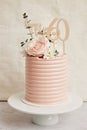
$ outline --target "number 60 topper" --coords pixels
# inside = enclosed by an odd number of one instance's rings
[[[64,19],[62,19],[54,18],[52,22],[51,22],[49,26],[46,30],[46,34],[47,38],[53,42],[53,44],[56,40],[60,39],[58,40],[62,41],[63,45],[63,54],[65,54],[65,41],[68,39],[69,35],[69,27],[67,21]],[[60,34],[60,30],[59,27],[61,22],[63,22],[65,27],[65,35],[63,39]],[[55,30],[55,32],[53,32],[51,31]],[[56,25],[56,26],[53,25],[57,24]]]
[[[69,35],[69,27],[67,21],[64,19],[62,19],[54,18],[47,28],[44,28],[43,31],[42,35],[45,35],[48,39],[54,43],[55,43],[55,41],[59,39],[61,42],[62,40],[63,46],[63,54],[65,54],[65,41],[68,39]],[[27,18],[29,17],[27,16],[23,18],[25,18],[25,24],[26,28],[30,28],[34,27],[35,31],[37,28],[37,26],[40,30],[41,26],[40,24],[33,24],[29,23]],[[65,27],[65,35],[63,39],[60,35],[60,31],[59,26],[61,23],[62,22],[63,22]],[[23,17],[25,13],[26,16],[26,14],[25,12],[23,15]],[[57,24],[56,25],[56,26],[53,25]],[[55,30],[55,32],[52,31]],[[31,34],[32,36],[32,33]]]

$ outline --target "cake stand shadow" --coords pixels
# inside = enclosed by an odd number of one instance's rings
[[[23,100],[24,94],[22,91],[21,93],[19,93],[15,94],[10,97],[9,96],[8,103],[9,105],[17,110],[18,110],[25,113],[32,114],[32,122],[34,122],[36,124],[46,126],[53,125],[59,122],[59,114],[61,114],[65,113],[70,112],[78,108],[82,105],[82,99],[78,96],[74,94],[70,93],[68,95],[68,100],[66,102],[50,105],[39,105],[31,103],[28,103]]]

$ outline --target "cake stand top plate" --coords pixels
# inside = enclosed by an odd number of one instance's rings
[[[9,105],[16,109],[17,110],[21,111],[25,113],[33,114],[38,115],[46,115],[55,114],[59,114],[69,112],[74,110],[78,108],[82,105],[82,99],[78,96],[74,94],[70,93],[68,95],[68,100],[66,102],[50,105],[36,105],[32,103],[26,104],[28,103],[23,102],[24,93],[22,92],[15,94],[10,97],[9,97],[8,101]]]

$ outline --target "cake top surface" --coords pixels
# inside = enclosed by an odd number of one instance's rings
[[[61,19],[55,18],[53,19],[47,27],[45,27],[42,25],[38,23],[34,23],[30,20],[29,19],[27,14],[25,12],[23,15],[25,28],[28,30],[28,38],[24,41],[26,42],[21,42],[21,44],[22,52],[23,56],[27,56],[36,57],[47,59],[55,57],[57,57],[66,53],[65,50],[65,41],[68,39],[69,35],[69,28],[68,24],[66,20],[62,18]]]

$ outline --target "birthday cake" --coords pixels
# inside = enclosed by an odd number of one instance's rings
[[[48,27],[44,27],[40,24],[30,22],[32,21],[27,19],[29,18],[28,17],[25,12],[23,15],[24,19],[25,26],[28,31],[28,38],[24,41],[26,42],[21,42],[22,53],[25,58],[25,97],[24,97],[27,102],[29,102],[37,104],[52,104],[62,102],[66,100],[67,100],[68,87],[67,68],[67,55],[65,51],[65,42],[68,38],[69,34],[69,29],[67,21],[63,19],[54,18],[50,24],[49,23]],[[65,32],[63,32],[64,34],[64,36],[61,35],[62,32],[60,26],[62,24],[63,24]]]

